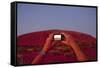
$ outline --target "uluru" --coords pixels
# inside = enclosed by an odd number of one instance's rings
[[[64,32],[70,34],[75,40],[75,41],[78,45],[82,51],[87,57],[88,59],[85,61],[89,61],[96,60],[97,55],[96,50],[97,46],[96,48],[96,38],[88,34],[80,32],[75,31],[59,30],[43,30],[45,31],[41,31],[28,33],[21,35],[17,36],[17,64],[31,64],[32,62],[41,51],[43,47],[47,37],[49,36],[49,34],[56,32]],[[74,52],[72,48],[70,47],[66,47],[66,44],[60,43],[56,43],[58,44],[54,44],[56,45],[48,51],[41,59],[38,64],[51,63],[57,63],[72,62],[76,62],[78,61]]]

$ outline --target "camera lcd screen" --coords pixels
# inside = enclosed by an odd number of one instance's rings
[[[54,40],[61,40],[61,35],[54,35]]]

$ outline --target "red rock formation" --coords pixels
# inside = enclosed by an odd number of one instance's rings
[[[81,49],[85,54],[88,58],[88,60],[96,60],[96,38],[95,38],[90,35],[78,32],[73,31],[59,30],[48,30],[44,31],[34,32],[18,36],[17,39],[17,63],[20,64],[31,64],[31,63],[34,57],[35,59],[36,55],[38,55],[43,47],[44,44],[46,39],[50,33],[59,32],[64,32],[68,33],[75,38],[76,42],[80,45],[79,46]],[[62,62],[72,62],[77,61],[75,54],[74,54],[72,49],[69,47],[64,46],[65,45],[63,44],[59,43],[55,45],[56,46],[52,48],[44,57],[40,62],[41,63],[55,63],[59,62],[57,63]],[[63,45],[63,46],[59,46],[62,45]]]

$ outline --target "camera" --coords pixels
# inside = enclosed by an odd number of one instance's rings
[[[60,41],[58,40],[64,40],[64,35],[62,34],[54,34],[54,38],[53,36],[54,40]]]

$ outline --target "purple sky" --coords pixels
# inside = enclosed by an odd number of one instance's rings
[[[60,29],[69,30],[81,32],[89,34],[95,37],[96,35],[96,8],[79,7],[71,6],[60,6],[44,5],[28,4],[19,3],[18,5],[17,12],[18,16],[17,17],[17,27],[18,33],[17,31],[18,35],[19,35],[27,33],[39,31],[43,30],[54,29]]]

